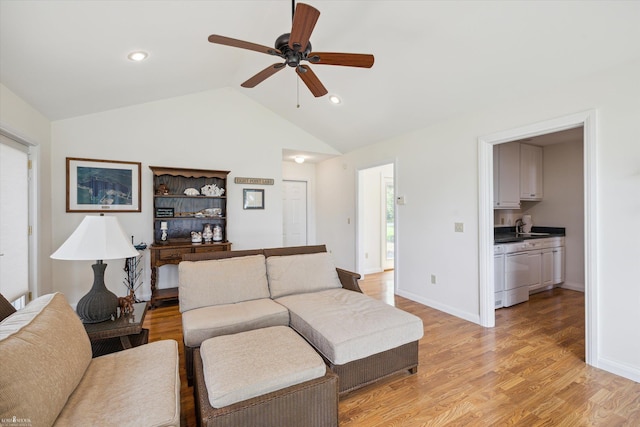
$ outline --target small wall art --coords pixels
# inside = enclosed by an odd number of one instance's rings
[[[243,189],[243,209],[264,209],[264,189]]]

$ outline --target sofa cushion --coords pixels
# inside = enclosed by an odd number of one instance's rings
[[[10,419],[15,416],[22,419],[28,419],[31,426],[51,426],[66,403],[68,398],[80,382],[91,361],[92,353],[90,341],[78,316],[69,305],[61,293],[43,295],[23,308],[0,322],[0,419]]]
[[[228,258],[217,260],[195,261],[184,261],[179,264],[179,297],[180,311],[183,313],[189,310],[213,305],[230,304],[242,301],[259,299],[269,297],[264,254],[251,256]]]
[[[325,251],[320,253],[280,256],[271,256],[266,259],[269,288],[272,298],[277,298],[293,294],[313,292],[329,289],[342,287],[340,282],[331,255]]]
[[[280,326],[217,337],[204,341],[200,350],[203,364],[203,372],[211,406],[215,408],[222,408],[232,404],[324,376],[326,372],[326,367],[322,359],[301,337],[288,327]]]
[[[341,365],[356,360],[418,340],[423,336],[423,321],[418,317],[360,293],[341,289],[333,289],[314,293],[291,295],[275,300],[289,309],[291,326],[310,342],[322,354],[335,365]]]
[[[121,426],[180,426],[180,388],[178,350],[177,342],[173,340],[162,340],[93,359],[80,383],[56,421],[56,426],[96,426],[100,425]]]
[[[198,347],[206,339],[222,335],[226,335],[261,328],[280,325],[288,326],[289,322],[289,314],[286,308],[270,299],[253,300],[230,304],[205,307],[187,311],[182,314],[183,337],[185,345],[192,347]]]

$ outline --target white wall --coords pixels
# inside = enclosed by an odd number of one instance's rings
[[[597,268],[598,344],[594,365],[640,381],[640,323],[639,248],[640,228],[629,226],[637,222],[640,209],[640,130],[637,125],[640,114],[640,88],[637,77],[640,73],[640,60],[589,78],[579,79],[564,87],[549,88],[549,92],[495,106],[386,141],[327,161],[318,166],[318,181],[342,186],[341,194],[332,197],[328,192],[318,192],[318,238],[328,244],[345,268],[354,268],[355,232],[344,220],[354,215],[353,195],[355,186],[354,170],[396,156],[396,187],[399,195],[406,195],[406,205],[397,207],[398,220],[396,258],[397,292],[401,295],[475,322],[479,322],[478,213],[478,137],[595,108],[597,112],[597,203],[598,255],[594,262]],[[464,222],[465,233],[454,233],[454,222]],[[428,278],[431,273],[437,275],[438,283],[430,286]]]
[[[48,256],[52,253],[51,232],[51,188],[49,184],[51,149],[51,126],[49,120],[6,87],[0,83],[0,127],[35,145],[31,149],[36,193],[31,201],[31,207],[38,215],[31,224],[33,228],[32,241],[30,247],[34,251],[33,256],[35,263],[30,279],[35,293],[34,297],[51,292],[53,288],[51,281],[46,279],[51,277],[51,262]]]
[[[232,88],[199,93],[60,121],[52,122],[52,162],[51,185],[55,196],[52,201],[53,241],[56,249],[72,232],[86,214],[65,212],[65,157],[137,161],[142,162],[142,213],[116,213],[127,234],[135,236],[135,242],[143,241],[152,243],[152,176],[149,165],[193,168],[230,170],[227,192],[228,202],[228,237],[235,249],[243,249],[279,246],[282,242],[282,148],[322,153],[337,154],[334,149],[262,107]],[[53,261],[53,289],[65,293],[70,303],[75,303],[89,288],[92,281],[91,262]],[[265,188],[265,210],[242,210],[242,188]],[[122,296],[126,290],[122,282],[123,260],[111,261],[106,273],[105,280],[109,289]],[[177,282],[177,267],[164,265],[160,269],[158,282],[160,287],[174,286]],[[237,185],[232,182],[235,177],[274,178],[274,186]],[[149,278],[145,277],[142,298],[149,295]]]
[[[382,171],[378,168],[373,168],[360,171],[359,190],[360,197],[363,199],[362,210],[359,214],[359,223],[362,227],[362,234],[363,244],[361,257],[363,264],[360,269],[365,274],[369,274],[379,272],[383,270],[380,257],[381,247],[382,217],[381,206],[381,189]]]

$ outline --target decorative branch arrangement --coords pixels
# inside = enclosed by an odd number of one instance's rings
[[[126,274],[123,284],[128,288],[129,294],[135,303],[142,302],[136,297],[135,293],[142,284],[141,280],[143,265],[140,263],[142,256],[138,256],[125,259],[124,270]],[[139,250],[146,248],[146,245],[142,244],[134,246]]]

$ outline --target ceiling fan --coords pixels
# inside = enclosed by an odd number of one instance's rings
[[[292,0],[293,18],[291,32],[283,34],[277,38],[273,48],[245,41],[213,34],[208,37],[209,42],[219,44],[251,50],[264,53],[282,58],[285,62],[272,64],[240,85],[246,88],[252,88],[284,68],[287,65],[295,69],[298,75],[315,97],[320,97],[328,93],[327,90],[309,66],[300,62],[307,61],[312,64],[323,65],[333,65],[354,67],[371,68],[374,62],[374,56],[369,54],[338,53],[332,52],[313,52],[309,39],[320,14],[318,10],[309,5],[302,3],[295,4]]]

